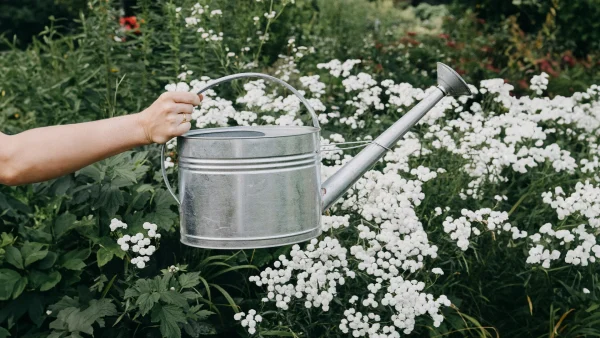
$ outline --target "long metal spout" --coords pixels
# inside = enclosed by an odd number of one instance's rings
[[[472,95],[471,91],[466,83],[455,71],[445,64],[437,62],[437,77],[438,85],[435,91],[421,101],[364,149],[348,163],[325,181],[322,187],[323,196],[322,199],[322,210],[325,211],[336,201],[372,166],[405,135],[406,132],[413,126],[432,108],[446,95],[456,96],[467,95]]]

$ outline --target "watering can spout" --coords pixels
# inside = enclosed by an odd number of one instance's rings
[[[413,126],[446,95],[454,96],[473,95],[465,81],[453,69],[446,65],[438,62],[437,65],[437,79],[438,85],[435,90],[416,105],[400,119],[378,137],[349,162],[323,183],[322,188],[322,210],[325,211],[336,201],[372,166],[405,135],[406,132]]]

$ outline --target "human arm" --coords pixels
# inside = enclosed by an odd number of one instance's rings
[[[187,92],[169,92],[162,95],[148,108],[139,113],[96,121],[74,124],[44,127],[33,129],[11,136],[0,133],[0,184],[19,185],[43,181],[58,177],[73,172],[93,163],[135,147],[155,143],[163,143],[188,131],[191,127],[191,115],[193,107],[200,104],[201,96]]]

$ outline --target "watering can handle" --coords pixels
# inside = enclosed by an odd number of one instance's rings
[[[320,129],[320,127],[317,115],[314,110],[304,96],[288,83],[282,80],[272,76],[260,73],[240,73],[218,78],[195,93],[200,94],[213,87],[219,84],[241,78],[250,78],[255,77],[265,79],[279,84],[285,87],[298,97],[307,109],[311,115],[314,128]],[[175,194],[167,178],[165,164],[165,156],[166,144],[163,144],[161,148],[161,166],[162,176],[168,190],[179,205],[181,204],[178,197]]]
[[[179,205],[181,204],[178,197],[175,194],[167,177],[165,165],[165,157],[166,143],[161,146],[161,170],[163,179],[168,190],[175,200]]]
[[[218,78],[195,93],[200,94],[213,87],[224,82],[226,82],[242,78],[251,78],[255,77],[271,81],[281,85],[285,87],[298,97],[300,101],[304,104],[311,116],[314,127],[320,129],[320,127],[317,115],[314,110],[304,96],[288,83],[282,80],[272,76],[266,74],[258,73],[240,73]]]

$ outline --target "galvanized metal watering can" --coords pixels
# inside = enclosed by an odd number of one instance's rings
[[[311,114],[313,126],[264,126],[213,128],[192,130],[177,139],[179,161],[179,199],[174,193],[167,179],[164,163],[164,144],[162,150],[162,174],[168,189],[180,205],[180,224],[181,242],[193,247],[223,249],[241,249],[280,246],[305,241],[321,234],[321,215],[374,164],[403,137],[406,132],[446,95],[458,96],[472,94],[464,80],[448,66],[438,62],[438,88],[427,96],[388,129],[368,145],[348,163],[322,184],[320,176],[320,128],[317,116],[307,100],[294,88],[282,80],[261,73],[244,73],[223,77],[209,84],[197,93],[201,93],[221,83],[241,78],[252,77],[273,81],[285,87],[297,96]]]

